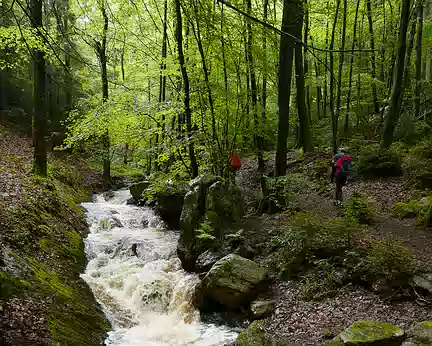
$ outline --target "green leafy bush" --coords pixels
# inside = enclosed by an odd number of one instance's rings
[[[402,280],[406,282],[407,276],[412,275],[415,269],[414,259],[411,250],[405,246],[400,242],[392,240],[377,241],[368,251],[364,263],[364,268],[369,278],[384,278],[388,281]]]
[[[407,203],[397,203],[394,208],[393,213],[396,217],[405,218],[416,218],[418,225],[427,227],[432,225],[432,195],[428,196],[430,197],[425,197],[419,200],[411,200]]]
[[[370,177],[397,176],[402,173],[401,156],[399,152],[392,148],[388,150],[382,150],[373,146],[366,146],[360,153],[358,162],[356,166],[356,170],[362,175]]]
[[[283,274],[290,276],[306,268],[310,265],[319,257],[330,257],[339,255],[350,247],[353,235],[358,234],[362,229],[355,220],[344,218],[325,220],[309,213],[298,213],[295,218],[293,228],[283,236],[278,242],[280,249],[278,261],[278,267]]]
[[[371,224],[374,218],[374,214],[371,207],[369,201],[365,197],[358,193],[354,193],[354,195],[350,205],[349,206],[346,211],[346,216],[353,218],[362,224]]]
[[[403,168],[404,176],[408,182],[416,187],[423,188],[432,188],[432,139],[427,139],[420,142],[410,150],[408,155],[404,158],[402,166]]]

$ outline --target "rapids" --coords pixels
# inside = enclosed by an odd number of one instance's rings
[[[186,273],[181,267],[180,261],[176,255],[177,233],[165,230],[163,224],[151,209],[125,205],[130,195],[128,190],[118,190],[107,200],[101,195],[96,196],[93,203],[84,203],[90,228],[90,232],[85,242],[85,249],[88,260],[88,265],[82,277],[89,285],[113,327],[105,341],[105,345],[128,346],[177,346],[192,345],[197,346],[224,345],[235,340],[237,333],[229,328],[200,322],[200,313],[191,304],[192,293],[199,280],[196,275]]]

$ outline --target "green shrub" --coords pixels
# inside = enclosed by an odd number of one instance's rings
[[[428,196],[430,197],[425,197],[419,200],[411,200],[407,203],[403,203],[401,202],[396,204],[393,210],[394,216],[401,218],[414,218],[415,216],[418,225],[427,227],[432,225],[432,195]]]
[[[369,278],[384,278],[388,281],[401,280],[406,281],[407,277],[408,276],[412,275],[415,269],[414,260],[411,250],[405,246],[400,242],[392,240],[377,241],[368,251],[364,263],[364,268]]]
[[[392,148],[388,150],[382,150],[373,146],[367,146],[361,151],[359,155],[359,159],[356,166],[356,170],[361,174],[365,176],[372,177],[397,176],[402,173],[402,169],[401,156],[399,152]]]
[[[365,197],[358,193],[354,193],[354,195],[350,205],[349,206],[346,211],[346,216],[353,218],[362,224],[370,224],[373,222],[374,214],[371,207],[369,202]]]
[[[329,173],[329,168],[330,166],[328,161],[323,159],[318,159],[315,163],[315,176],[317,179],[321,179],[326,180],[324,179],[329,179],[330,174]]]
[[[428,139],[420,142],[415,146],[411,148],[408,155],[404,158],[402,166],[403,168],[404,176],[408,182],[416,187],[423,188],[432,188],[432,139]]]
[[[318,217],[309,213],[298,213],[295,218],[292,229],[276,242],[280,245],[280,249],[277,266],[283,274],[290,276],[302,270],[302,265],[306,268],[314,262],[317,257],[330,257],[339,255],[350,247],[353,235],[358,234],[362,229],[355,220],[344,218],[327,220]]]

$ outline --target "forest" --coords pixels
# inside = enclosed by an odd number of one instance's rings
[[[432,187],[432,1],[423,0],[0,0],[0,313],[0,345],[241,345],[432,345]],[[336,177],[345,167],[341,157],[350,161],[343,184]]]

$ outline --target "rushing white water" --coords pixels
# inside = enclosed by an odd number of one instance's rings
[[[197,277],[182,270],[180,261],[176,256],[177,234],[164,230],[162,223],[150,209],[126,205],[126,200],[131,196],[127,190],[119,190],[107,201],[101,196],[97,196],[94,203],[84,203],[90,226],[90,233],[85,242],[87,255],[89,262],[82,278],[89,284],[96,298],[102,306],[113,328],[104,344],[109,345],[131,346],[135,345],[156,346],[179,346],[190,345],[199,346],[222,345],[233,341],[237,335],[234,331],[224,327],[201,323],[199,313],[190,303],[193,290],[198,281]]]

